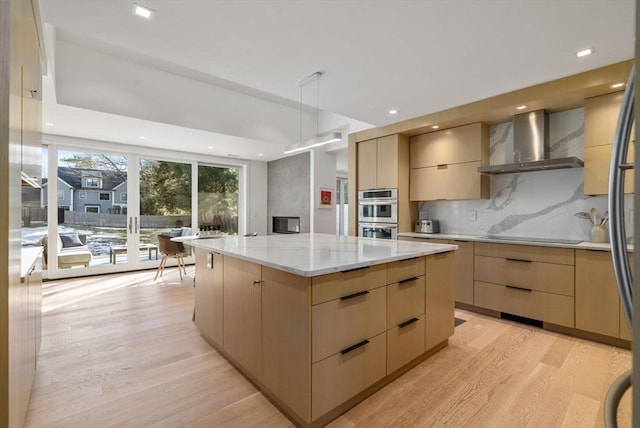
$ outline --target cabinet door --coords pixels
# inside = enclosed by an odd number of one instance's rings
[[[224,346],[223,339],[223,255],[196,248],[196,265],[195,279],[196,283],[195,294],[195,322],[202,334],[209,340],[220,346]]]
[[[311,411],[310,393],[311,389],[311,339],[310,335],[311,323],[311,279],[266,267],[262,269],[262,383],[292,410],[306,421],[310,423]]]
[[[480,161],[466,163],[442,165],[435,167],[412,169],[410,173],[410,201],[424,201],[445,199],[450,200],[479,199],[486,197],[488,187],[483,185],[482,176],[477,172],[477,168],[481,166]]]
[[[376,188],[398,188],[398,135],[392,135],[377,139],[377,161],[376,173],[377,177],[376,184]]]
[[[446,252],[427,256],[426,261],[425,317],[425,350],[429,350],[436,345],[448,339],[454,333],[454,292],[455,256],[453,252]]]
[[[612,145],[601,145],[603,146],[584,147],[584,194],[589,195],[601,195],[608,194],[609,176],[612,149]],[[625,172],[625,182],[624,193],[633,193],[633,171],[630,170]],[[634,154],[634,144],[630,145],[627,160],[629,162],[633,162]]]
[[[261,266],[256,264],[231,257],[224,257],[223,275],[224,279],[224,291],[223,338],[225,351],[256,378],[260,379],[261,369]]]
[[[462,241],[451,241],[451,244],[458,245],[458,249],[455,253],[455,270],[456,274],[455,283],[455,301],[458,302],[473,305],[474,301],[474,243]]]
[[[587,331],[614,337],[618,337],[620,332],[620,307],[611,257],[611,253],[603,251],[576,250],[576,267],[575,314],[576,328]]]
[[[488,126],[479,122],[450,129],[419,135],[411,138],[410,150],[411,168],[420,168],[434,166],[441,164],[463,163],[483,160],[488,154]]]
[[[377,188],[377,139],[365,141],[357,144],[358,152],[358,190],[374,189]]]
[[[584,110],[584,148],[589,147],[605,145],[612,145],[619,112],[624,92],[623,91],[585,99]]]

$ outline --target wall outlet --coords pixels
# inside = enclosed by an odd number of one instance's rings
[[[468,212],[468,217],[469,221],[476,221],[477,219],[477,211],[473,210],[469,211]]]

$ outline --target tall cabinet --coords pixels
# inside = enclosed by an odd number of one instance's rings
[[[23,426],[29,399],[35,368],[34,348],[37,349],[39,322],[36,312],[38,307],[37,292],[31,284],[37,284],[37,278],[31,278],[25,283],[21,283],[21,206],[21,168],[25,162],[23,156],[39,148],[41,116],[41,85],[40,52],[36,26],[37,3],[30,0],[0,1],[0,164],[0,287],[0,426],[13,428]]]
[[[392,188],[398,188],[398,232],[406,232],[411,231],[413,225],[409,200],[409,141],[405,135],[395,134],[374,139],[358,142],[356,151],[357,161],[357,190]],[[357,205],[354,214],[357,218]]]
[[[585,116],[584,125],[584,195],[601,195],[608,194],[609,172],[614,136],[621,104],[623,91],[585,99],[584,111]],[[633,193],[633,171],[626,171],[624,193]],[[629,144],[628,162],[633,162],[634,152],[634,144]],[[634,134],[632,131],[632,139]]]

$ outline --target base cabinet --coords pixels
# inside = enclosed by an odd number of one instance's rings
[[[224,334],[223,327],[223,310],[224,306],[223,297],[223,255],[203,250],[198,248],[195,251],[196,262],[195,267],[195,307],[194,311],[195,323],[204,337],[220,346],[224,345],[223,338]]]
[[[255,377],[260,379],[261,371],[261,299],[262,289],[261,266],[257,264],[231,257],[225,256],[223,272],[223,297],[224,303],[223,320],[223,341],[225,351]]]
[[[196,322],[204,337],[224,353],[295,421],[302,426],[324,424],[337,415],[336,409],[386,377],[401,370],[407,370],[426,357],[425,352],[446,341],[453,333],[453,285],[454,253],[450,252],[309,278],[198,249],[196,255]],[[221,328],[222,340],[216,340],[216,331]]]
[[[631,340],[625,317],[620,304],[610,251],[576,250],[576,328],[581,330],[624,339]],[[633,255],[629,254],[630,263],[633,267]]]

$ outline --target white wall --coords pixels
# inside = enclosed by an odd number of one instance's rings
[[[311,150],[311,183],[310,195],[314,195],[311,204],[311,233],[317,233],[336,234],[336,211],[335,200],[336,196],[335,192],[336,184],[336,154],[333,152],[327,152],[320,150]],[[326,208],[320,208],[320,187],[332,190],[332,204],[330,209]]]
[[[267,172],[268,170],[266,162],[251,161],[247,165],[247,192],[246,199],[247,203],[246,214],[246,229],[245,233],[251,233],[255,232],[259,235],[266,235],[268,230],[267,221]]]

